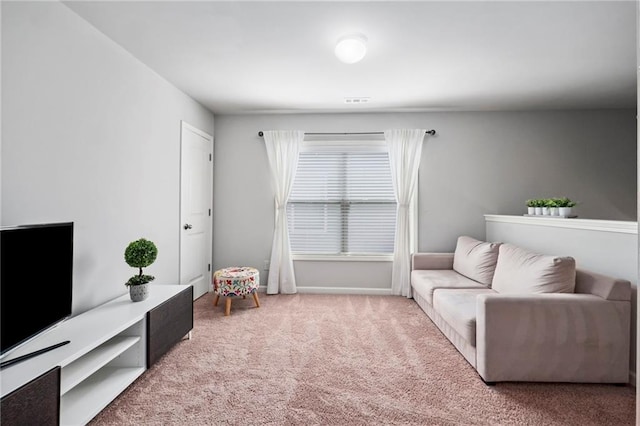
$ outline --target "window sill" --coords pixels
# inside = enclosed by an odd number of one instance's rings
[[[292,257],[293,261],[309,261],[352,262],[393,262],[393,255],[321,255],[317,254],[309,255],[294,254]]]

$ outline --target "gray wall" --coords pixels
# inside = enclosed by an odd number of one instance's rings
[[[423,150],[419,187],[419,251],[453,251],[457,237],[462,234],[485,238],[484,213],[521,214],[526,213],[525,200],[533,197],[567,196],[580,201],[577,212],[581,217],[636,221],[636,110],[604,110],[597,111],[394,113],[376,114],[216,115],[216,134],[214,176],[214,263],[216,267],[239,264],[262,266],[264,259],[269,259],[273,226],[273,199],[264,144],[257,134],[258,130],[289,129],[323,132],[374,131],[400,127],[437,129],[436,137],[427,137]],[[374,283],[357,281],[358,271],[349,272],[350,277],[337,282],[328,277],[326,285],[336,287],[363,287],[379,289],[383,286],[390,287],[390,269],[388,265],[381,268]],[[306,266],[299,268],[298,285],[318,287],[317,267]]]
[[[127,291],[123,283],[136,271],[124,264],[123,253],[128,242],[144,236],[154,241],[159,249],[158,260],[147,271],[156,277],[154,284],[178,283],[179,216],[180,119],[209,133],[213,132],[213,115],[155,73],[60,3],[39,2],[17,3],[2,1],[2,225],[64,221],[75,221],[74,297],[73,312],[77,314]],[[33,279],[32,289],[47,284],[47,271],[39,271],[36,256],[32,271],[25,271],[25,279]]]
[[[555,196],[566,196],[578,201],[577,214],[582,218],[636,221],[636,146],[635,109],[608,111],[560,111],[538,112],[449,114],[444,121],[432,124],[440,131],[441,137],[427,142],[421,167],[420,188],[420,224],[419,247],[424,251],[446,248],[453,249],[456,236],[463,234],[484,238],[484,214],[526,214],[525,200],[531,198],[545,198]]]

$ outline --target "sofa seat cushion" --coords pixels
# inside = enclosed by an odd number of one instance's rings
[[[486,286],[491,286],[498,257],[500,243],[492,243],[480,241],[468,236],[462,236],[458,238],[454,256],[453,269],[459,273]]]
[[[500,293],[509,294],[563,293],[574,293],[576,275],[575,260],[571,257],[564,257],[538,254],[510,244],[502,244],[499,249],[499,255],[492,285],[493,289]]]
[[[493,290],[486,288],[484,289],[436,289],[433,296],[433,305],[434,309],[448,324],[452,328],[464,339],[472,346],[476,347],[476,299],[479,294],[495,293]]]
[[[411,273],[411,283],[413,290],[425,299],[433,306],[433,293],[435,289],[444,288],[463,289],[467,288],[486,289],[487,287],[452,270],[413,270]]]

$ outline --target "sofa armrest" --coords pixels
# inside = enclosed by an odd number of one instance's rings
[[[476,302],[476,369],[483,379],[488,382],[505,381],[534,381],[624,383],[629,381],[630,317],[630,302],[605,300],[595,295],[579,294],[556,294],[523,295],[483,294],[478,296]]]
[[[412,256],[412,270],[449,270],[453,269],[453,261],[454,253],[414,253]]]
[[[631,285],[629,281],[608,276],[583,269],[576,269],[576,278],[575,293],[590,294],[596,295],[608,300],[614,300],[627,301],[631,300]]]

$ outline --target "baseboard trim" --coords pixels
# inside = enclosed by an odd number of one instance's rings
[[[368,295],[391,295],[391,289],[370,288],[336,287],[297,287],[298,293],[317,294],[345,294]]]
[[[391,295],[391,289],[368,288],[338,287],[297,287],[297,293],[304,294],[342,294],[365,295],[375,295],[384,296]],[[266,293],[267,286],[260,286],[257,292]]]

